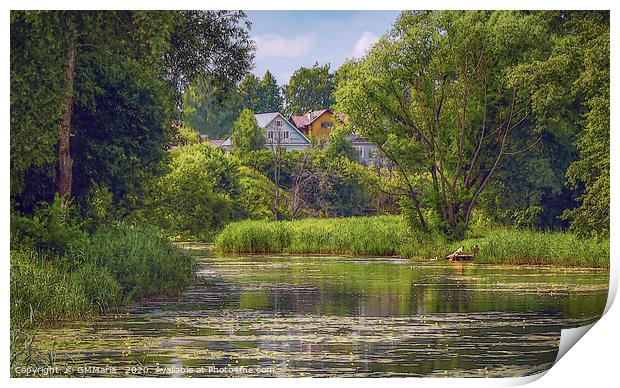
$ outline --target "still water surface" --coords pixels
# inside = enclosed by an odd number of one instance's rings
[[[200,282],[178,297],[145,301],[122,314],[104,317],[94,322],[73,322],[38,335],[38,346],[49,347],[54,344],[54,362],[77,374],[103,375],[114,369],[115,375],[186,376],[408,376],[522,376],[543,371],[552,365],[557,353],[561,328],[579,326],[599,319],[606,301],[609,275],[606,270],[567,268],[481,265],[380,258],[257,255],[251,256],[215,256],[199,246],[188,247],[198,257]]]

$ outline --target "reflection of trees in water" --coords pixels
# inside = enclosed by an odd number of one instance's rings
[[[465,276],[467,271],[466,264],[458,263],[454,263],[452,266],[451,276],[444,276],[445,283],[441,285],[441,290],[435,299],[437,308],[433,311],[442,312],[466,312],[471,311],[471,304],[474,299],[474,290],[475,285],[466,280]]]
[[[604,274],[600,275],[562,269],[545,268],[482,266],[468,263],[372,262],[371,260],[349,261],[305,260],[298,263],[293,259],[289,262],[278,261],[278,267],[263,271],[246,271],[236,272],[226,278],[228,290],[218,294],[220,304],[264,311],[287,313],[349,315],[360,316],[421,315],[431,313],[502,311],[536,311],[542,313],[553,313],[564,312],[565,318],[598,318],[605,304],[607,292],[601,287],[595,288],[604,280]],[[210,292],[218,292],[219,285],[211,288]]]

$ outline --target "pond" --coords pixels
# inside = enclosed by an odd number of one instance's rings
[[[201,246],[188,247],[198,259],[200,282],[178,297],[148,300],[121,313],[100,318],[93,322],[74,322],[46,330],[37,336],[37,346],[51,350],[50,359],[65,373],[87,375],[203,376],[208,377],[361,376],[522,376],[540,372],[552,366],[558,350],[561,329],[591,323],[599,318],[606,303],[609,274],[607,270],[526,266],[482,265],[441,261],[416,261],[393,258],[373,258],[266,255],[232,256],[213,255]]]

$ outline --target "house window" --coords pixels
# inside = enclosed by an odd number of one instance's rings
[[[322,122],[321,125],[322,128],[332,128],[333,124],[332,122]]]
[[[356,151],[359,157],[362,158],[364,157],[364,147],[362,146],[354,146],[354,148]]]
[[[267,134],[268,139],[273,139],[273,131],[268,131]]]
[[[276,120],[276,125],[277,127],[281,127],[282,125],[282,121],[280,120]]]
[[[283,138],[285,139],[289,139],[290,135],[289,131],[284,131],[283,134]]]

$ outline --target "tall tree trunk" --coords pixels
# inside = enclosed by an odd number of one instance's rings
[[[75,67],[76,41],[75,30],[72,29],[65,57],[64,67],[65,87],[63,100],[62,113],[59,129],[58,152],[58,160],[56,180],[56,190],[61,199],[61,207],[65,208],[71,196],[72,178],[72,169],[73,161],[70,154],[70,136],[74,89]]]

